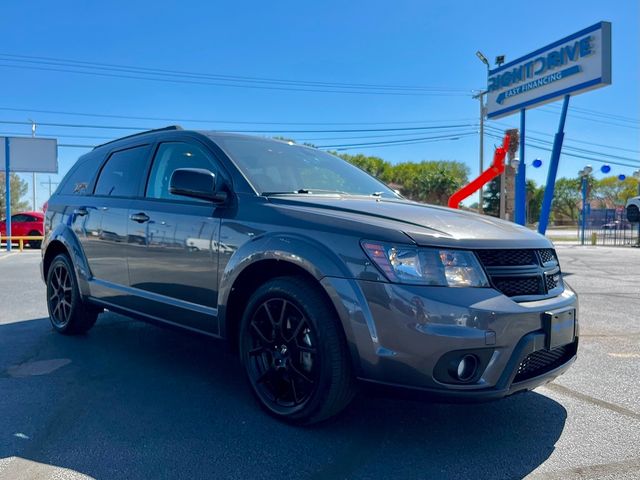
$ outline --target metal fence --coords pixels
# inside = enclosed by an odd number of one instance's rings
[[[587,208],[584,236],[584,244],[619,246],[640,246],[640,224],[636,223],[632,224],[627,219],[626,213],[624,208],[609,209],[591,209]],[[578,239],[582,242],[582,211],[578,225]]]

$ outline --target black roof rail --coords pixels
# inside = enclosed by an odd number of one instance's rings
[[[155,129],[145,131],[133,134],[106,142],[102,144],[95,146],[94,150],[96,149],[112,143],[146,134],[160,132],[164,131],[179,130],[183,130],[182,126],[176,125],[172,125],[166,127]]]

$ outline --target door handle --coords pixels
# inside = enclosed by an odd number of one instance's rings
[[[132,214],[130,215],[130,219],[133,221],[140,223],[144,223],[150,220],[150,217],[144,213],[142,212],[138,212],[140,213]]]
[[[81,207],[74,209],[73,214],[77,216],[86,216],[88,213],[88,211],[86,207]]]

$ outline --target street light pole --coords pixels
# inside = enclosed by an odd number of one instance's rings
[[[32,172],[32,183],[33,187],[32,189],[33,207],[33,211],[37,211],[36,202],[36,171]],[[29,119],[32,123],[32,128],[31,126],[32,134],[32,138],[34,138],[36,133],[36,130],[37,126],[34,120]]]
[[[484,122],[485,108],[483,98],[487,91],[481,91],[472,98],[479,98],[480,108],[479,139],[479,173],[481,174],[484,170]],[[483,189],[482,185],[478,191],[478,211],[481,215],[483,212]]]
[[[480,126],[479,137],[480,135],[479,144],[479,175],[484,171],[484,125],[485,107],[483,97],[488,92],[487,90],[481,91],[472,98],[478,98],[480,103]],[[478,50],[476,54],[480,61],[486,65],[487,71],[487,79],[488,79],[490,68],[489,60]],[[481,186],[478,191],[478,211],[481,215],[483,212],[483,187]]]

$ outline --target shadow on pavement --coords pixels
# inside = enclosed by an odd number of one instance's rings
[[[359,396],[345,413],[329,424],[307,429],[282,424],[263,413],[251,396],[236,358],[220,342],[150,325],[108,313],[101,316],[95,328],[83,337],[66,337],[53,333],[46,318],[0,325],[0,458],[13,456],[40,464],[46,473],[48,465],[65,468],[96,478],[158,479],[165,478],[433,478],[522,478],[542,463],[550,456],[566,422],[566,411],[558,402],[534,392],[496,402],[476,405],[445,405]],[[22,478],[17,463],[0,470],[0,478],[8,474]]]

